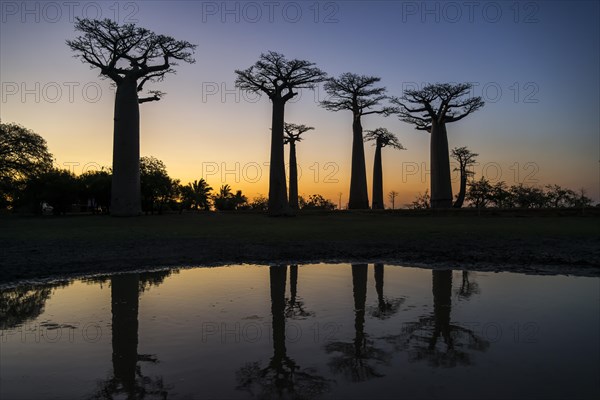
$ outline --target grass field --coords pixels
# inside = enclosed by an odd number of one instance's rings
[[[245,213],[211,213],[113,218],[106,216],[26,217],[0,216],[0,281],[7,282],[19,279],[47,277],[60,274],[107,272],[149,267],[248,262],[265,263],[333,261],[377,261],[463,268],[552,272],[600,275],[600,217],[596,210],[581,215],[559,215],[555,212],[490,213],[458,212],[432,213],[382,212],[345,212],[301,214],[292,218],[269,218],[261,214]]]

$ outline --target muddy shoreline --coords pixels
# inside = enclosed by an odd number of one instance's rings
[[[15,239],[1,239],[2,259],[0,263],[0,282],[2,286],[13,285],[21,281],[63,279],[94,274],[104,274],[137,270],[235,264],[284,264],[381,262],[387,264],[411,266],[416,267],[498,272],[502,271],[532,274],[554,274],[593,277],[600,277],[600,247],[595,239],[566,241],[562,239],[543,238],[527,241],[506,239],[501,241],[484,239],[462,243],[451,238],[377,241],[304,240],[299,242],[276,242],[216,240],[198,238],[156,239],[137,239],[99,242],[87,240],[48,239],[31,242]]]

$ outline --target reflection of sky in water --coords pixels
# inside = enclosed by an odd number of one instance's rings
[[[362,398],[366,396],[479,397],[594,397],[599,394],[599,299],[598,278],[434,271],[392,266],[359,264],[288,267],[241,266],[191,269],[171,273],[125,274],[54,286],[23,287],[2,291],[0,355],[1,393],[2,398],[107,397],[113,394],[144,393],[148,396],[184,397],[189,396],[238,398],[296,393],[306,397],[328,394],[334,397]]]

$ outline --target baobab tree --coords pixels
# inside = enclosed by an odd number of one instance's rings
[[[382,158],[381,151],[383,147],[390,147],[399,150],[407,150],[398,140],[396,136],[385,128],[376,128],[378,129],[366,131],[364,139],[365,141],[374,141],[376,148],[374,160],[373,175],[373,186],[372,209],[384,209],[383,187],[382,166]]]
[[[296,143],[302,140],[302,134],[310,130],[314,130],[314,127],[310,127],[305,125],[300,125],[289,123],[284,123],[284,144],[289,144],[290,148],[289,159],[289,208],[296,210],[299,208],[298,203],[298,178],[296,154]]]
[[[396,191],[393,190],[388,193],[388,197],[390,201],[392,204],[392,210],[396,209],[395,208],[395,201],[397,197],[400,194]]]
[[[118,216],[130,216],[139,215],[141,211],[140,206],[139,104],[147,102],[160,100],[163,94],[159,91],[149,91],[147,97],[139,97],[138,94],[143,91],[146,83],[162,81],[167,74],[173,73],[178,61],[193,63],[192,52],[197,47],[186,41],[178,41],[171,37],[157,34],[146,29],[130,24],[120,25],[108,19],[100,20],[76,19],[75,30],[81,33],[76,39],[65,42],[82,62],[90,64],[91,68],[98,68],[102,76],[112,79],[116,87],[114,118],[113,169],[112,185],[111,214]]]
[[[273,216],[284,215],[288,212],[288,204],[285,174],[284,151],[284,116],[286,103],[298,94],[298,89],[314,89],[316,85],[326,79],[326,73],[317,68],[314,63],[304,60],[293,59],[288,61],[283,54],[271,51],[263,53],[254,65],[244,70],[236,70],[237,78],[235,83],[236,87],[249,92],[267,95],[273,104],[272,118],[269,188],[269,214]]]
[[[399,116],[402,121],[414,124],[417,130],[424,130],[431,134],[430,150],[431,190],[431,208],[450,208],[452,204],[452,192],[450,172],[448,144],[446,124],[458,121],[475,111],[483,107],[484,103],[480,97],[465,97],[470,91],[472,87],[471,83],[451,84],[436,84],[429,84],[420,90],[406,90],[400,99],[396,98],[391,101],[399,107]]]
[[[452,157],[459,162],[459,167],[454,170],[460,172],[460,189],[453,207],[456,208],[461,208],[464,202],[466,192],[467,180],[469,176],[473,176],[474,172],[468,169],[472,165],[476,164],[476,158],[479,154],[471,152],[466,146],[462,147],[456,147],[452,149],[451,154]]]
[[[363,130],[361,122],[362,116],[373,114],[381,114],[386,116],[398,110],[394,107],[380,106],[381,102],[387,99],[385,87],[375,87],[374,85],[380,81],[379,77],[360,75],[349,73],[344,73],[338,78],[331,78],[323,85],[330,98],[321,102],[321,106],[330,111],[350,110],[354,116],[352,125],[353,137],[350,193],[348,207],[350,209],[369,209],[363,139]]]

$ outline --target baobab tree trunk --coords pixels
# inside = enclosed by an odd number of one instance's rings
[[[359,114],[355,115],[353,122],[353,141],[352,154],[351,177],[350,190],[348,208],[351,209],[368,209],[369,207],[367,188],[366,173],[363,137],[363,132]]]
[[[289,167],[289,208],[296,210],[299,208],[298,201],[298,179],[297,168],[296,153],[295,142],[292,140],[289,141],[290,146]]]
[[[376,148],[374,161],[373,174],[373,186],[372,205],[372,209],[384,209],[383,194],[382,167],[382,158],[381,153],[382,149],[380,145],[377,145]]]
[[[452,195],[450,167],[448,144],[446,128],[444,123],[437,123],[433,122],[431,129],[430,158],[431,168],[431,208],[452,208]]]
[[[278,101],[273,101],[272,128],[270,163],[269,190],[268,208],[269,214],[273,216],[284,215],[288,210],[288,204],[286,182],[284,156],[284,119],[285,103]]]
[[[111,216],[136,216],[141,214],[140,176],[139,123],[139,106],[137,92],[137,83],[135,79],[125,78],[117,87],[115,102],[114,117],[113,167],[111,194]]]
[[[465,169],[461,167],[460,172],[461,173],[460,180],[460,189],[455,202],[453,206],[455,208],[461,208],[464,202],[466,190],[467,175]]]

